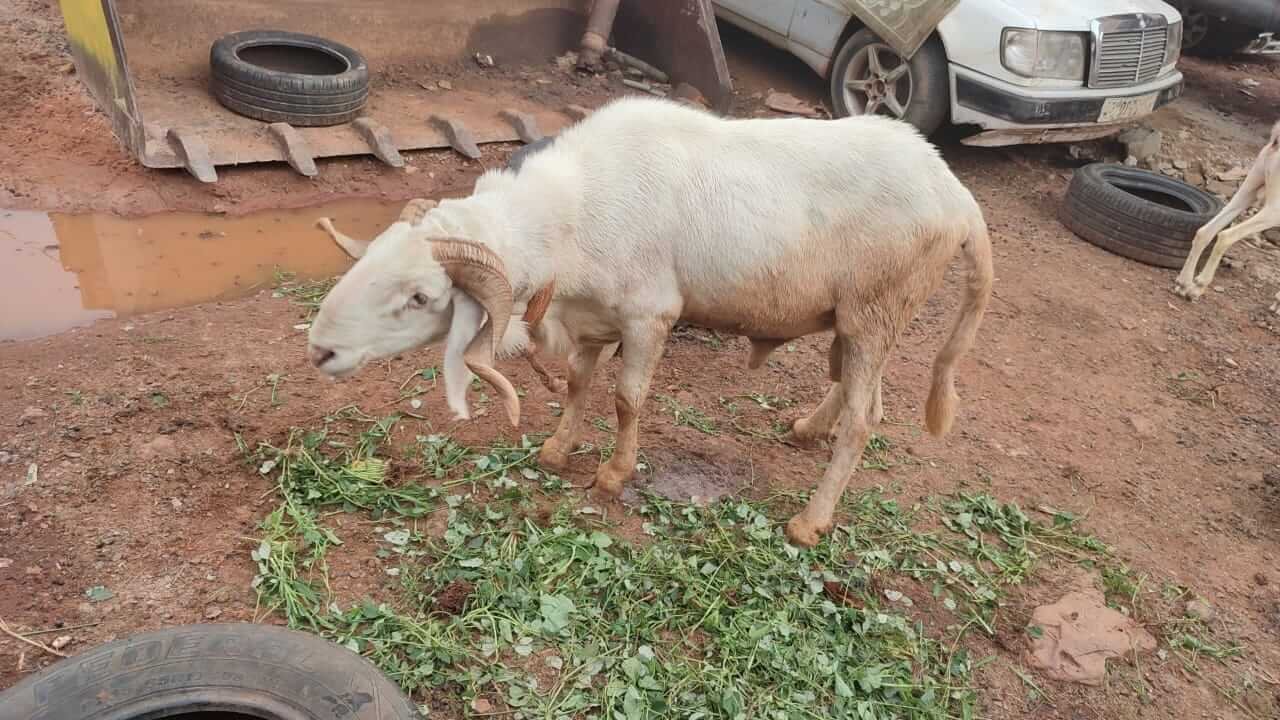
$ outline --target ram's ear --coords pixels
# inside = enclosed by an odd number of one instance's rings
[[[358,260],[365,254],[371,242],[357,240],[348,236],[336,229],[329,217],[322,217],[317,220],[317,226],[323,230],[351,257]]]
[[[466,351],[479,333],[487,315],[482,306],[463,292],[453,291],[453,314],[444,349],[444,376],[447,404],[459,420],[470,419],[466,393],[473,375],[466,358]]]

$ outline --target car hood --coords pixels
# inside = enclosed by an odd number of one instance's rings
[[[1164,15],[1171,24],[1179,19],[1180,15],[1174,8],[1160,0],[1018,0],[994,0],[1003,3],[1011,14],[1023,16],[1028,26],[1049,30],[1088,30],[1093,19],[1106,16],[1139,13]],[[968,4],[994,4],[993,0],[964,0],[955,12],[961,11]]]

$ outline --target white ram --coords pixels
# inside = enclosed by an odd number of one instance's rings
[[[468,417],[465,394],[473,372],[495,388],[512,423],[518,423],[520,401],[508,380],[493,367],[495,355],[518,355],[532,342],[569,361],[568,397],[560,424],[539,453],[542,465],[562,470],[579,439],[590,382],[602,348],[621,341],[622,366],[616,383],[617,451],[597,470],[595,488],[611,498],[633,473],[637,455],[637,420],[670,329],[680,320],[751,338],[751,366],[759,366],[771,350],[789,339],[835,329],[829,362],[833,384],[817,411],[793,424],[797,440],[832,439],[833,457],[808,505],[786,527],[791,541],[810,546],[832,526],[833,513],[879,414],[877,399],[882,367],[904,328],[941,283],[951,259],[962,248],[970,271],[959,319],[935,361],[926,412],[927,428],[936,435],[948,431],[955,411],[954,368],[961,355],[971,346],[989,298],[993,272],[989,237],[980,207],[934,149],[907,124],[883,118],[859,117],[830,121],[803,119],[728,119],[658,98],[615,101],[559,135],[554,144],[527,158],[519,172],[496,170],[483,174],[468,198],[442,201],[417,223],[396,222],[379,235],[325,299],[310,331],[310,356],[316,367],[333,376],[349,375],[368,361],[443,340],[446,400],[459,417]],[[532,298],[549,293],[554,298],[536,328],[517,320]]]

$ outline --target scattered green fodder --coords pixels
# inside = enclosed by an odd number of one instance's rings
[[[787,542],[778,521],[790,513],[780,497],[757,502],[730,500],[703,509],[648,496],[641,507],[643,540],[628,540],[573,499],[557,500],[564,481],[536,466],[537,445],[528,439],[476,450],[439,435],[419,436],[392,461],[388,441],[399,417],[374,419],[351,410],[319,431],[295,431],[282,448],[260,445],[254,463],[277,483],[282,504],[266,518],[251,554],[259,571],[254,583],[262,610],[360,652],[416,697],[451,698],[512,718],[849,718],[859,720],[973,718],[979,701],[964,635],[975,629],[994,634],[1007,587],[1028,582],[1043,561],[1102,563],[1107,547],[1077,530],[1075,518],[1059,512],[1043,523],[986,495],[944,497],[904,508],[875,489],[849,495],[841,508],[841,525],[815,549],[798,549]],[[339,607],[329,586],[328,555],[346,550],[326,515],[352,512],[397,529],[381,532],[377,556],[399,583],[384,596]],[[445,513],[443,529],[428,534],[407,523],[433,512]],[[928,625],[915,615],[924,603],[933,608]]]

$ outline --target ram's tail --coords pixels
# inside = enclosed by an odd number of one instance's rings
[[[993,281],[992,247],[985,222],[978,220],[962,247],[969,273],[964,297],[958,318],[950,336],[935,359],[931,387],[926,407],[926,427],[932,435],[941,436],[949,431],[953,422],[958,400],[954,387],[955,367],[959,360],[972,346],[990,298]]]

